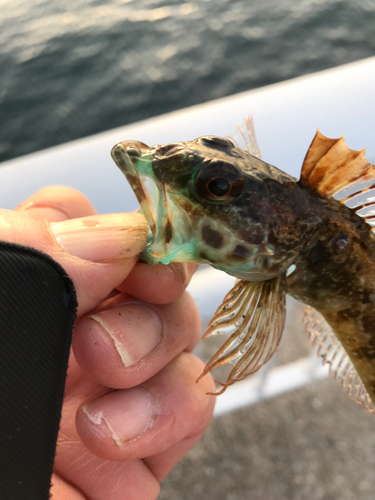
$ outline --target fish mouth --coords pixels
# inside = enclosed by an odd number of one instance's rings
[[[174,225],[180,229],[174,229],[173,219],[181,219],[184,215],[167,193],[165,186],[156,176],[153,167],[153,163],[155,148],[151,148],[140,141],[124,141],[115,145],[111,152],[112,157],[127,179],[135,194],[141,207],[141,211],[145,217],[150,229],[150,241],[148,246],[141,256],[142,260],[153,264],[159,262],[167,264],[172,261],[177,262],[191,261],[191,253],[184,243],[190,240],[185,233],[186,223]]]

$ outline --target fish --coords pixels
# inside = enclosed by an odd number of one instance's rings
[[[232,384],[259,370],[277,350],[284,327],[287,294],[306,304],[304,324],[313,345],[349,397],[369,411],[375,413],[375,169],[367,160],[365,150],[355,151],[347,146],[344,138],[328,138],[318,130],[304,158],[299,180],[263,160],[257,146],[252,120],[247,122],[249,139],[244,150],[232,139],[214,136],[203,136],[191,141],[170,143],[150,147],[139,141],[122,141],[112,148],[112,157],[133,189],[150,229],[149,244],[141,256],[143,263],[193,262],[210,265],[237,278],[236,282],[217,310],[203,337],[221,334],[228,336],[222,346],[207,364],[199,379],[223,363],[230,363],[233,367],[225,382],[217,382],[221,389],[214,394],[221,394]]]

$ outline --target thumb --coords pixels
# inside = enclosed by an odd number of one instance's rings
[[[0,240],[14,243],[35,248],[49,255],[63,267],[73,282],[76,290],[78,301],[78,314],[80,315],[90,310],[107,297],[109,293],[125,279],[134,266],[139,254],[145,247],[147,243],[148,226],[143,216],[137,213],[95,215],[78,219],[73,219],[55,223],[49,223],[45,220],[32,217],[26,213],[0,209]]]

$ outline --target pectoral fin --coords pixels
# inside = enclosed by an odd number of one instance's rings
[[[215,394],[222,394],[227,387],[260,369],[271,357],[277,349],[285,323],[285,303],[286,289],[285,274],[274,279],[261,282],[252,282],[239,280],[234,287],[226,296],[222,304],[216,312],[203,338],[213,335],[220,334],[229,335],[229,337],[220,349],[207,364],[199,379],[218,366],[225,363],[230,363],[235,366],[230,373],[227,380],[224,384],[217,382],[224,388]]]

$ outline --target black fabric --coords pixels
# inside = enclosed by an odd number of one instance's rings
[[[75,291],[72,283],[64,270],[48,256],[31,248],[0,242],[0,500],[44,500],[49,498],[50,483],[57,439],[70,345],[77,304]]]

